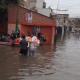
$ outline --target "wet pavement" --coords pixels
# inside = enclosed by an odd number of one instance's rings
[[[80,80],[80,39],[76,37],[71,34],[72,35],[67,36],[63,41],[59,41],[58,39],[56,46],[56,51],[53,50],[53,47],[47,45],[47,46],[40,47],[36,53],[34,57],[29,56],[31,57],[21,56],[19,53],[19,48],[17,47],[14,48],[9,46],[0,45],[0,80]]]

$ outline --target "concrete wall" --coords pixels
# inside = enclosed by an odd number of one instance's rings
[[[8,34],[11,34],[13,30],[14,32],[15,30],[16,24],[11,24],[13,23],[10,24],[9,22],[8,27]],[[18,24],[19,29],[21,30],[21,25]]]
[[[47,8],[43,8],[43,9],[38,8],[37,10],[38,12],[39,13],[44,15],[50,17],[51,10]]]
[[[54,44],[53,40],[54,42],[54,36],[55,32],[53,28],[52,30],[52,27],[40,27],[40,32],[45,35],[46,39],[46,43],[44,44],[52,44],[53,43]],[[28,32],[32,33],[32,30],[33,26],[26,26],[22,25],[21,28],[22,31],[27,35]]]
[[[37,0],[36,5],[37,10],[38,8],[41,9],[43,8],[43,4],[44,0]]]

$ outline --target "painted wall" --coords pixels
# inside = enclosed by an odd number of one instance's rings
[[[40,32],[45,35],[47,42],[46,40],[46,44],[52,44],[52,40],[54,40],[54,36],[53,29],[52,28],[48,26],[49,27],[44,28],[46,27],[41,27],[40,30],[41,28]],[[26,36],[27,34],[27,32],[31,32],[32,34],[32,27],[34,26],[26,26],[22,25],[21,29],[24,33],[25,31]],[[27,28],[26,29],[26,27],[27,27]],[[53,33],[53,34],[52,35],[52,33]]]
[[[20,24],[25,24],[25,25],[34,25],[37,24],[37,25],[41,25],[41,26],[52,26],[55,27],[56,24],[55,19],[52,19],[48,17],[43,15],[36,12],[30,11],[31,10],[25,9],[26,8],[18,7],[18,15],[17,15],[17,7],[16,6],[9,6],[8,11],[9,13],[8,13],[8,21],[9,23],[16,23],[16,17],[18,17],[18,21]],[[28,20],[29,17],[28,17],[28,14],[31,14],[32,13],[31,17],[32,17],[32,23],[29,23]],[[17,15],[17,16],[16,15]]]
[[[9,34],[13,33],[11,32],[16,30],[15,29],[16,24],[10,24],[9,22],[8,27],[8,34]],[[21,30],[21,25],[18,24],[19,29]]]
[[[18,19],[18,24],[20,25],[19,29],[20,27],[20,30],[25,32],[26,35],[27,33],[28,32],[32,30],[32,27],[37,26],[41,27],[41,33],[42,33],[46,36],[47,40],[46,44],[51,44],[53,39],[54,39],[55,31],[54,32],[56,24],[56,23],[55,19],[52,19],[48,17],[43,15],[29,10],[21,7],[16,8],[18,7],[12,5],[10,7],[9,5],[8,12],[8,20],[9,26],[8,27],[8,31],[10,34],[12,30],[15,29],[16,19],[17,17]],[[17,10],[18,8],[18,12],[17,14]],[[15,15],[18,14],[17,16]]]

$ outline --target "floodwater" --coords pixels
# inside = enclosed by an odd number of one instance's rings
[[[80,80],[80,39],[76,37],[71,34],[72,35],[66,36],[64,40],[60,41],[58,39],[56,46],[56,50],[54,51],[53,47],[48,46],[48,45],[38,48],[38,49],[34,57],[29,56],[31,57],[21,56],[19,53],[19,49],[18,47],[12,48],[14,47],[0,45],[0,80]]]

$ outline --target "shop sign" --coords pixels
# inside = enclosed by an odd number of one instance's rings
[[[28,23],[32,23],[32,12],[28,12],[30,13],[26,13],[26,21],[28,21]]]

